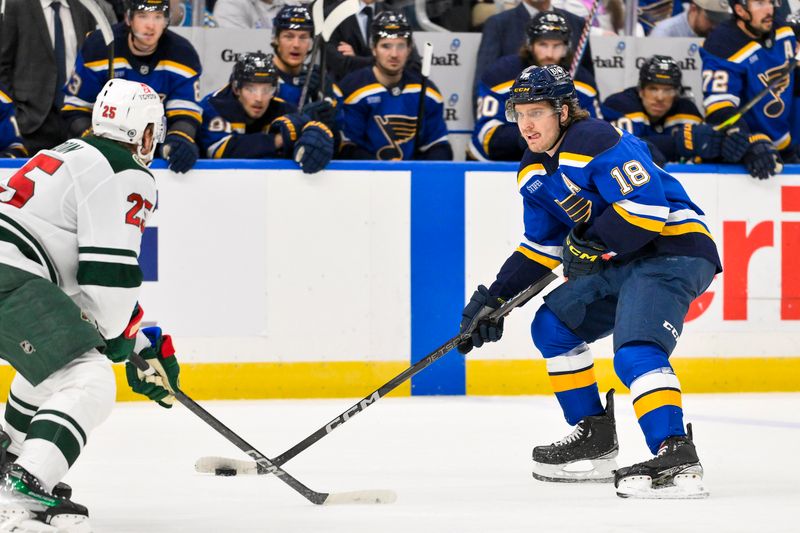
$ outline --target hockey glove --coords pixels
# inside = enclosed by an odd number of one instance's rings
[[[584,236],[589,226],[585,223],[578,223],[572,229],[565,239],[562,250],[563,275],[569,279],[574,279],[579,277],[598,273],[603,269],[606,263],[614,254],[602,244],[588,239]]]
[[[300,166],[304,173],[312,174],[320,171],[329,163],[333,155],[334,149],[333,135],[331,131],[325,124],[315,121],[310,121],[304,127],[301,135],[296,144],[294,152],[294,159]]]
[[[676,149],[678,156],[685,159],[691,159],[695,157],[699,157],[704,160],[711,160],[719,157],[723,140],[725,136],[722,132],[715,131],[712,126],[705,124],[684,124],[682,128],[677,129],[675,137]]]
[[[747,134],[741,131],[737,130],[726,134],[721,147],[721,152],[722,160],[727,163],[739,163],[749,148],[750,144]]]
[[[164,142],[161,146],[161,156],[168,161],[169,169],[177,173],[186,173],[194,166],[199,156],[199,150],[193,139],[187,135],[181,132],[174,132],[167,135]]]
[[[126,360],[133,351],[135,346],[136,338],[143,316],[143,309],[136,303],[128,324],[121,335],[112,339],[106,341],[106,346],[103,352],[105,356],[113,362],[116,363]]]
[[[336,111],[335,106],[328,99],[309,103],[304,106],[302,112],[310,118],[310,120],[322,122],[332,131],[335,127],[335,123]]]
[[[496,342],[502,338],[504,322],[504,317],[494,322],[485,318],[502,304],[502,300],[491,295],[484,285],[479,286],[462,312],[462,319],[460,325],[460,333],[471,332],[471,336],[457,346],[458,351],[463,354],[470,352],[473,347],[479,348],[486,342]]]
[[[284,154],[293,154],[295,144],[299,137],[305,125],[309,120],[307,115],[299,113],[291,113],[277,118],[269,125],[269,133],[277,134],[281,135],[283,142],[282,150]]]
[[[754,134],[749,137],[750,145],[747,151],[742,158],[742,162],[747,168],[749,173],[754,177],[763,180],[780,173],[783,166],[777,150],[767,136],[762,134]]]
[[[179,377],[180,369],[170,335],[162,335],[161,327],[151,327],[141,330],[151,342],[151,347],[142,350],[139,355],[146,360],[151,367],[157,372],[153,375],[147,376],[130,361],[126,362],[126,375],[128,383],[134,392],[144,395],[166,408],[171,408],[175,400],[174,391],[179,389]]]

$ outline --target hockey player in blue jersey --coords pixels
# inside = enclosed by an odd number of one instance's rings
[[[355,159],[402,160],[416,159],[437,160],[452,160],[453,154],[443,116],[443,98],[434,83],[429,81],[425,94],[424,113],[420,135],[416,136],[418,110],[422,79],[420,74],[405,68],[412,48],[411,28],[404,15],[387,10],[379,13],[373,21],[370,32],[375,65],[357,70],[346,76],[338,86],[334,86],[342,112],[344,143],[341,154],[343,158]]]
[[[671,56],[655,55],[645,61],[640,69],[638,85],[609,96],[603,103],[602,109],[603,117],[614,125],[642,139],[649,145],[655,161],[661,165],[669,161],[692,160],[698,157],[705,161],[716,160],[724,154],[736,159],[736,148],[729,146],[733,141],[723,133],[715,131],[712,126],[703,123],[702,115],[691,98],[683,96],[682,74],[679,66]]]
[[[335,118],[336,112],[333,104],[335,100],[331,85],[327,84],[325,91],[321,91],[321,77],[317,66],[310,68],[305,65],[306,60],[311,51],[314,33],[314,27],[311,14],[306,6],[298,5],[284,5],[273,20],[273,35],[272,46],[275,53],[273,60],[279,76],[278,96],[293,105],[299,106],[303,88],[306,82],[306,78],[310,77],[306,99],[302,111],[315,120],[323,122],[332,129],[335,127]],[[325,93],[327,100],[321,98],[321,92]]]
[[[30,155],[23,143],[16,120],[15,115],[13,102],[4,87],[0,86],[0,158],[26,158]]]
[[[241,56],[234,65],[229,84],[204,98],[201,103],[203,110],[203,124],[198,141],[204,156],[210,158],[242,158],[249,159],[272,158],[294,158],[306,173],[316,173],[329,163],[334,151],[334,135],[326,125],[297,112],[296,107],[275,95],[278,83],[278,75],[270,56],[259,53],[249,53]]]
[[[572,60],[572,53],[569,48],[571,33],[566,17],[553,11],[542,11],[532,18],[526,28],[528,42],[519,53],[502,57],[486,70],[478,84],[476,120],[469,148],[469,157],[479,160],[495,160],[518,161],[526,146],[515,124],[510,124],[505,118],[505,106],[512,84],[521,71],[528,66],[555,64],[568,68]],[[574,80],[578,101],[594,117],[598,117],[600,113],[597,88],[593,77],[584,67],[579,67]]]
[[[114,26],[114,77],[146,83],[158,92],[164,103],[168,125],[166,141],[159,147],[161,156],[169,161],[169,168],[176,172],[188,172],[197,160],[198,154],[195,138],[202,119],[200,106],[199,81],[201,67],[198,55],[189,41],[167,29],[169,17],[169,0],[127,0],[126,20]],[[66,95],[62,112],[72,136],[80,136],[89,131],[92,109],[96,96],[108,78],[108,51],[99,30],[90,35],[79,52],[71,80],[65,87]]]
[[[601,120],[593,119],[577,105],[571,76],[560,66],[530,67],[523,71],[515,81],[506,107],[510,120],[517,123],[527,145],[516,177],[524,208],[524,239],[500,270],[490,288],[480,285],[462,313],[462,332],[478,322],[471,337],[458,347],[462,353],[502,337],[503,324],[480,318],[561,264],[567,281],[546,295],[530,327],[534,343],[544,357],[554,391],[568,423],[576,427],[572,434],[552,444],[533,448],[534,475],[538,480],[615,482],[619,496],[650,498],[696,498],[708,496],[702,482],[702,469],[689,431],[684,430],[680,383],[669,362],[691,302],[704,292],[721,268],[717,250],[701,212],[675,178],[653,163],[647,146],[638,138]],[[631,393],[635,413],[654,459],[614,471],[618,446],[613,408],[613,390],[608,392],[604,409],[599,395],[589,343],[613,333],[614,370]],[[593,469],[577,471],[572,462],[591,460]]]
[[[732,137],[740,140],[740,158],[752,176],[763,180],[781,172],[783,162],[800,163],[797,152],[799,139],[793,139],[791,134],[793,109],[797,104],[793,97],[795,81],[793,76],[783,76],[789,64],[794,61],[796,42],[794,33],[789,25],[775,25],[774,16],[775,7],[771,0],[729,0],[735,16],[731,20],[720,25],[708,36],[700,50],[703,63],[703,91],[707,123],[719,124],[735,114],[738,108],[746,103],[773,81],[782,76],[783,80],[737,122],[733,128],[739,130]]]

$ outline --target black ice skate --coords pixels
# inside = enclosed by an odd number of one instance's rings
[[[703,469],[699,461],[693,441],[691,424],[687,424],[688,436],[675,436],[667,438],[660,447],[657,455],[653,459],[627,467],[618,469],[615,473],[615,484],[618,496],[625,498],[669,499],[695,499],[704,498],[709,495],[703,484]]]
[[[617,467],[615,459],[618,453],[618,444],[615,426],[613,393],[616,392],[612,389],[607,393],[605,411],[602,415],[590,416],[581,420],[572,433],[563,439],[547,446],[538,446],[533,449],[533,477],[541,481],[562,482],[582,482],[609,483],[614,480],[613,471]],[[576,463],[587,460],[591,462],[591,469],[578,469]]]
[[[13,463],[9,463],[4,466],[0,475],[0,531],[22,531],[36,533],[91,533],[87,508],[68,499],[57,497],[44,490],[38,479],[20,466]]]
[[[4,430],[0,430],[0,469],[7,464],[12,463],[17,459],[17,455],[9,452],[7,450],[11,443],[11,438]],[[65,499],[70,499],[72,495],[72,490],[71,486],[60,481],[53,489],[52,494],[57,497]]]

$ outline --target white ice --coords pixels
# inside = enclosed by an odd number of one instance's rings
[[[273,476],[218,477],[194,473],[193,461],[204,454],[247,458],[181,405],[167,411],[149,403],[119,403],[108,421],[90,436],[88,446],[65,480],[74,486],[74,500],[88,506],[96,533],[363,532],[427,533],[546,532],[570,533],[635,532],[800,532],[800,394],[750,394],[706,395],[684,394],[685,419],[694,423],[695,438],[711,497],[706,500],[670,501],[634,501],[617,498],[611,485],[551,484],[533,480],[530,470],[531,446],[555,441],[570,432],[553,397],[442,397],[384,398],[286,464],[286,470],[316,491],[331,492],[367,489],[394,489],[398,502],[387,505],[314,506]],[[355,399],[320,400],[200,402],[211,412],[270,458],[295,444],[353,404]],[[649,457],[627,395],[616,396],[621,466]]]

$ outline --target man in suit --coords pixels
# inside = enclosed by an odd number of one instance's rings
[[[517,53],[526,42],[525,28],[532,17],[542,11],[554,11],[565,17],[569,26],[571,35],[571,49],[575,49],[582,33],[585,22],[583,18],[561,9],[551,7],[551,0],[523,0],[514,8],[497,14],[487,19],[483,27],[482,37],[478,53],[473,89],[477,88],[477,84],[482,77],[487,66],[492,65],[500,57]],[[588,42],[581,64],[593,75],[593,66],[591,60],[591,53]],[[473,94],[477,97],[477,91],[473,90]]]
[[[59,113],[63,96],[61,90],[73,68],[78,48],[83,42],[86,34],[96,26],[92,15],[76,0],[6,0],[6,10],[0,30],[0,80],[9,90],[16,107],[15,111],[21,134],[30,153],[55,146],[67,139],[67,131]]]
[[[360,0],[358,13],[344,20],[333,32],[325,48],[327,66],[326,69],[335,81],[340,81],[349,73],[364,67],[374,65],[374,59],[370,42],[370,27],[377,14],[390,8],[385,2],[373,0]],[[421,58],[413,46],[406,68],[412,70],[419,71],[421,66]],[[324,11],[326,17],[344,0],[326,1]]]

